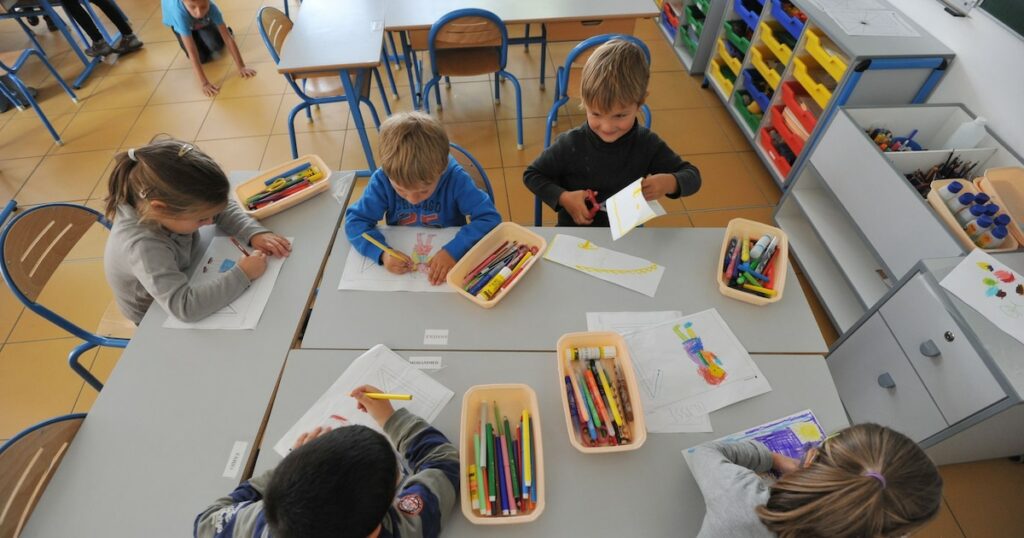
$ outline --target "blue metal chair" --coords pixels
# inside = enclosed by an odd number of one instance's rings
[[[580,98],[580,83],[575,73],[581,73],[580,69],[573,69],[573,65],[581,55],[588,54],[594,48],[614,39],[629,41],[637,45],[642,49],[649,64],[650,60],[650,53],[648,47],[639,39],[632,36],[620,34],[605,34],[586,39],[575,46],[568,55],[563,66],[557,68],[555,80],[555,100],[547,118],[544,145],[545,149],[551,145],[552,132],[557,121],[559,109],[567,103],[570,98]],[[542,226],[542,203],[540,198],[535,195],[535,226]],[[642,104],[641,109],[645,119],[645,126],[650,128],[652,121],[651,112],[647,104]]]
[[[0,520],[0,536],[17,537],[31,514],[40,496],[62,460],[87,414],[79,413],[51,418],[25,429],[0,446],[0,476],[5,477],[0,483],[0,504],[3,516]]]
[[[441,77],[458,76],[470,76],[495,73],[495,103],[500,102],[500,79],[504,78],[512,81],[515,88],[517,127],[517,148],[523,150],[522,107],[520,83],[515,76],[506,71],[508,39],[507,29],[503,21],[494,13],[481,9],[470,8],[456,10],[446,14],[433,24],[428,35],[428,48],[431,66],[432,77],[423,88],[422,103],[428,113],[430,89],[434,88],[438,109],[442,108],[439,84]]]
[[[104,385],[79,362],[80,355],[98,346],[125,348],[135,327],[109,308],[96,332],[86,330],[37,302],[39,295],[65,257],[86,232],[97,222],[109,229],[112,224],[97,211],[85,206],[67,203],[53,203],[33,207],[11,218],[0,232],[0,273],[16,298],[32,311],[83,341],[69,353],[68,361],[71,368],[96,390],[101,390]],[[18,205],[12,199],[0,213],[0,223],[6,222]]]
[[[0,94],[20,110],[24,110],[22,103],[27,102],[34,110],[58,145],[63,145],[62,141],[38,103],[30,94],[27,88],[17,75],[29,57],[36,56],[50,72],[58,83],[70,97],[74,103],[78,103],[77,96],[47,59],[38,49],[30,48],[22,50],[0,53],[0,75],[6,76],[17,89],[18,93],[16,94],[4,85],[0,83]]]
[[[482,165],[465,149],[454,143],[450,143],[451,154],[474,180],[478,187],[481,187],[488,195],[493,203],[495,199],[494,193],[488,177]]]
[[[302,101],[291,110],[288,120],[291,149],[293,159],[298,157],[294,126],[294,119],[299,110],[305,110],[308,120],[312,121],[311,107],[327,103],[348,102],[348,97],[345,93],[342,82],[338,74],[325,72],[306,77],[288,74],[284,75],[289,84]],[[260,34],[275,63],[280,63],[280,50],[293,26],[292,22],[281,10],[268,6],[260,9],[257,18]],[[366,77],[358,96],[354,98],[368,106],[375,126],[379,128],[380,120],[375,107],[369,99],[370,78]],[[379,72],[375,67],[372,71],[377,83],[386,115],[391,116],[391,110]],[[397,92],[392,78],[392,86],[396,96]]]

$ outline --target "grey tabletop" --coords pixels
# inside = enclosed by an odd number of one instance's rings
[[[341,235],[335,242],[301,347],[307,349],[367,349],[380,342],[396,350],[434,350],[541,351],[554,350],[558,338],[566,333],[586,330],[586,312],[680,310],[684,315],[715,307],[750,353],[827,353],[827,347],[793,271],[789,271],[782,300],[769,306],[756,306],[725,297],[718,291],[714,270],[725,230],[705,228],[642,228],[613,243],[607,229],[560,228],[530,228],[550,241],[558,232],[591,240],[600,246],[651,260],[667,268],[654,298],[649,297],[546,260],[540,260],[497,306],[486,311],[455,293],[374,292],[337,289],[350,245]],[[424,345],[424,334],[427,329],[449,330],[447,346]]]
[[[385,14],[385,25],[388,30],[401,30],[428,28],[443,15],[454,10],[471,7],[485,9],[496,14],[506,23],[547,22],[588,19],[650,17],[656,16],[658,12],[656,5],[650,0],[588,0],[583,2],[576,0],[476,0],[471,2],[464,0],[389,0]]]
[[[546,508],[537,521],[530,524],[487,527],[487,536],[560,536],[617,537],[630,536],[659,537],[696,536],[705,510],[704,500],[681,454],[683,449],[806,409],[812,410],[828,433],[848,426],[847,418],[823,357],[817,356],[758,355],[753,358],[771,384],[773,391],[711,413],[713,433],[687,434],[649,434],[645,445],[635,451],[604,455],[584,455],[570,445],[562,409],[554,353],[443,352],[443,369],[427,373],[456,393],[433,424],[455,443],[459,434],[462,394],[472,385],[496,383],[525,383],[537,391],[545,464]],[[272,447],[361,352],[361,351],[293,350],[289,356],[256,463],[256,473],[272,468],[281,460]],[[480,536],[485,530],[468,522],[457,505],[443,532],[445,536]],[[608,517],[595,517],[595,513],[605,508]]]
[[[291,73],[377,66],[380,62],[384,27],[384,2],[377,0],[347,0],[342,7],[336,0],[305,0],[299,8],[295,23],[282,47],[277,68],[280,73]]]
[[[282,367],[312,293],[332,236],[339,225],[343,206],[328,192],[264,221],[276,233],[295,237],[293,253],[284,265],[256,330],[172,330],[161,327],[167,315],[158,305],[149,310],[109,378],[31,517],[22,536],[53,537],[88,536],[190,536],[194,517],[212,500],[229,492],[238,484],[242,471],[228,472],[229,459],[236,456],[242,468],[248,459]],[[254,173],[235,173],[233,181],[249,177]],[[331,179],[336,185],[341,174],[336,172]]]

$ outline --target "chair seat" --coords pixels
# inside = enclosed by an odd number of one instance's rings
[[[97,327],[96,334],[107,337],[128,339],[132,338],[136,329],[136,325],[132,322],[123,316],[116,304],[116,301],[112,300],[108,305]]]
[[[461,48],[436,50],[435,55],[437,73],[441,76],[470,76],[494,73],[500,70],[500,49],[495,47],[480,47],[476,48]]]
[[[332,97],[344,95],[344,89],[338,72],[324,72],[322,73],[315,73],[302,77],[297,77],[296,82],[301,86],[305,83],[304,93],[311,98],[319,98]],[[364,77],[363,86],[360,91],[361,97],[369,98],[371,76],[368,75]],[[354,74],[351,76],[353,84],[357,77]]]

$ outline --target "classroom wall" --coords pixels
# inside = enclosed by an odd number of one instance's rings
[[[891,3],[957,53],[953,66],[930,98],[931,103],[961,102],[976,114],[986,117],[990,128],[1019,154],[1024,155],[1024,41],[980,9],[975,9],[965,18],[952,17],[943,10],[943,4],[935,0],[896,0]]]

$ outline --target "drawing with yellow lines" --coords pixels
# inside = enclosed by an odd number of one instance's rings
[[[591,241],[559,233],[553,238],[544,256],[547,259],[589,275],[644,294],[650,297],[654,296],[664,272],[665,268],[654,262],[601,247]]]
[[[647,201],[642,194],[642,177],[638,179],[606,200],[605,204],[609,215],[609,222],[613,240],[617,240],[636,227],[658,216],[665,215],[665,211],[658,201]]]

